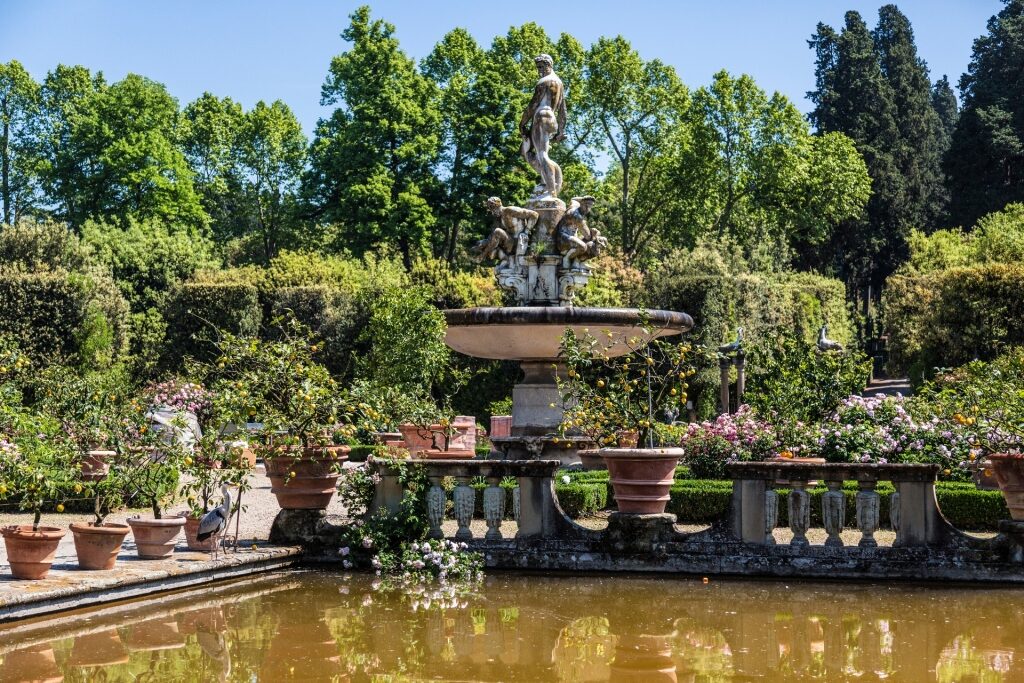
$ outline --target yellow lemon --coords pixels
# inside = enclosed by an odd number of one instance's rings
[[[187,466],[191,466],[193,462],[192,458],[188,457],[186,457],[184,461],[185,465]]]
[[[297,472],[291,471],[289,473],[289,478],[294,478],[297,476],[296,473]]]
[[[81,493],[83,487],[79,484],[75,484],[73,488],[73,489],[76,494]]]
[[[605,382],[602,380],[598,380],[596,383],[596,384],[599,388],[603,388],[605,386]]]
[[[65,508],[66,507],[62,504],[58,504],[56,507],[56,511],[59,513],[63,513]]]

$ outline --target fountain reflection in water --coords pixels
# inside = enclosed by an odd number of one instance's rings
[[[300,572],[218,587],[211,595],[180,594],[49,621],[9,625],[0,632],[0,681],[65,681],[132,680],[144,674],[161,681],[333,681],[406,678],[494,681],[865,681],[1024,681],[1024,616],[1016,606],[1018,593],[1003,589],[975,590],[803,583],[797,588],[781,583],[728,582],[634,578],[489,577],[473,595],[424,591],[406,594],[375,592],[371,577]]]

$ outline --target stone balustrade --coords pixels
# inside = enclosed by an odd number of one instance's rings
[[[844,481],[857,481],[855,526],[861,533],[858,547],[873,548],[879,545],[873,536],[880,526],[881,498],[876,488],[879,481],[890,481],[896,489],[889,502],[891,528],[897,533],[893,547],[944,545],[956,532],[940,513],[935,496],[935,483],[939,469],[937,464],[864,464],[785,462],[746,462],[729,464],[726,471],[734,481],[731,521],[732,533],[745,543],[775,545],[773,530],[777,525],[779,504],[787,505],[789,527],[793,534],[791,545],[797,548],[809,546],[806,533],[810,524],[811,498],[808,489],[814,481],[822,481],[828,489],[821,495],[821,517],[827,536],[825,547],[844,547],[841,532],[848,526],[846,518],[846,498],[842,488]],[[787,499],[780,503],[776,488],[790,489]]]
[[[577,538],[586,534],[586,530],[572,522],[559,507],[554,493],[554,476],[561,464],[559,460],[460,460],[427,459],[414,461],[416,465],[424,468],[429,484],[427,495],[427,514],[431,538],[443,538],[442,526],[447,506],[447,494],[441,483],[450,476],[456,482],[452,497],[454,518],[458,525],[454,538],[465,541],[474,540],[471,523],[476,505],[477,490],[469,484],[475,479],[483,478],[487,485],[482,492],[482,504],[487,530],[483,538],[487,541],[504,541],[501,527],[506,515],[506,493],[500,482],[507,478],[515,478],[517,485],[512,492],[512,511],[517,527],[515,539],[538,539]],[[393,511],[397,510],[404,494],[398,467],[385,461],[371,460],[369,465],[380,477],[372,509],[386,508]]]

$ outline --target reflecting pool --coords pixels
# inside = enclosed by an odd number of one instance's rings
[[[38,621],[0,626],[0,681],[399,681],[424,679],[462,681],[878,681],[1024,681],[1024,593],[1018,590],[807,583],[721,581],[686,578],[618,578],[491,575],[470,594],[431,592],[398,594],[374,588],[373,576],[298,570]]]

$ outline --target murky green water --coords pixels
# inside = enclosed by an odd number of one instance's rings
[[[293,572],[38,622],[0,627],[0,681],[388,681],[421,679],[463,681],[875,681],[1024,681],[1024,591],[1009,589],[946,589],[864,585],[712,581],[707,584],[691,578],[611,578],[492,575],[471,595],[402,595],[375,591],[368,576],[313,572]]]

